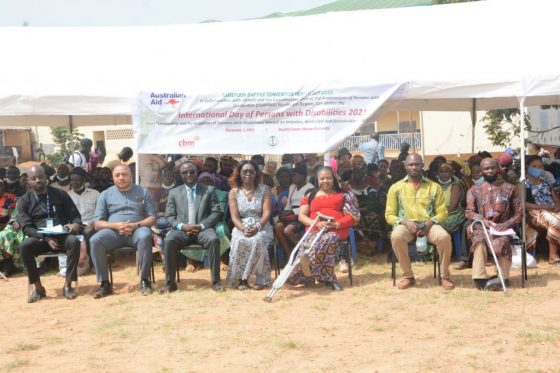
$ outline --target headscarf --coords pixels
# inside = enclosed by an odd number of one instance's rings
[[[505,167],[508,167],[512,165],[513,159],[511,155],[507,153],[502,153],[498,158],[498,164]]]
[[[216,180],[216,176],[208,172],[203,172],[199,174],[198,178],[198,182],[200,182],[204,177],[208,177],[212,179],[212,180],[215,185]]]

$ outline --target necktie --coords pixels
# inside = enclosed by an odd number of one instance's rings
[[[190,188],[186,191],[188,191],[188,202],[187,200],[188,207],[188,224],[192,225],[196,223],[196,213],[194,195],[194,190]]]

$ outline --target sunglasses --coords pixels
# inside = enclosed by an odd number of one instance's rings
[[[182,170],[181,175],[195,175],[196,173],[196,171],[194,170],[189,170],[185,171],[183,171]]]

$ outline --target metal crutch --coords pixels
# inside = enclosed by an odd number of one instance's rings
[[[308,238],[311,233],[313,228],[320,219],[325,220],[329,222],[335,219],[318,213],[310,226],[291,253],[287,264],[280,274],[275,280],[272,286],[272,288],[264,299],[266,302],[272,302],[272,298],[278,290],[280,290],[283,286],[296,266],[300,263],[300,257],[296,258],[297,253],[302,243]],[[302,255],[307,254],[317,241],[326,229],[324,226],[317,234],[309,246]]]
[[[504,293],[507,293],[507,290],[505,284],[500,266],[492,245],[491,240],[486,227],[481,219],[475,219],[471,227],[474,227],[474,224],[478,223],[482,226],[483,230],[488,246],[488,248],[492,254],[498,273],[498,275],[500,279]]]

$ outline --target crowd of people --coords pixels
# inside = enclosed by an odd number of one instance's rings
[[[441,261],[443,290],[455,288],[450,271],[454,235],[460,238],[461,259],[455,266],[456,271],[472,268],[473,285],[478,289],[498,290],[501,283],[485,269],[489,251],[494,249],[507,286],[512,260],[512,236],[518,234],[523,214],[520,200],[526,195],[527,249],[541,248],[543,240],[548,246],[548,263],[560,265],[560,201],[558,195],[560,175],[560,153],[535,155],[526,157],[527,177],[524,184],[519,183],[520,157],[511,147],[495,159],[485,151],[469,158],[465,165],[460,158],[449,160],[439,155],[425,167],[424,160],[404,142],[397,159],[387,160],[378,136],[374,134],[371,141],[359,146],[361,154],[353,154],[345,147],[325,166],[320,154],[283,154],[280,164],[256,154],[249,160],[236,160],[233,156],[195,157],[168,154],[157,173],[158,187],[145,188],[134,183],[135,166],[130,164],[133,149],[125,148],[112,159],[104,159],[91,155],[92,140],[83,139],[78,149],[55,168],[45,163],[34,165],[23,175],[15,165],[0,171],[0,276],[7,277],[21,270],[26,271],[31,290],[27,299],[32,304],[47,294],[41,282],[41,263],[37,257],[51,251],[65,251],[66,257],[60,258],[59,271],[64,279],[63,296],[71,300],[77,296],[73,283],[79,275],[94,271],[100,285],[93,297],[102,298],[113,293],[108,271],[108,252],[126,246],[137,248],[141,294],[153,293],[150,273],[155,254],[163,260],[166,283],[157,291],[167,293],[177,291],[177,267],[193,271],[209,262],[212,290],[223,292],[227,286],[240,290],[260,290],[271,286],[271,252],[276,251],[278,261],[284,263],[296,245],[301,241],[297,256],[301,260],[288,279],[289,284],[308,286],[318,282],[335,291],[342,290],[335,272],[347,272],[350,259],[341,248],[353,228],[361,255],[372,256],[378,245],[390,246],[403,272],[397,286],[403,290],[415,285],[409,248],[413,243],[418,251],[436,250]],[[491,233],[490,246],[480,225],[474,223],[480,221]],[[203,250],[181,251],[190,245],[197,245]],[[223,285],[221,271],[228,270]],[[57,226],[63,230],[59,233],[52,233]]]

